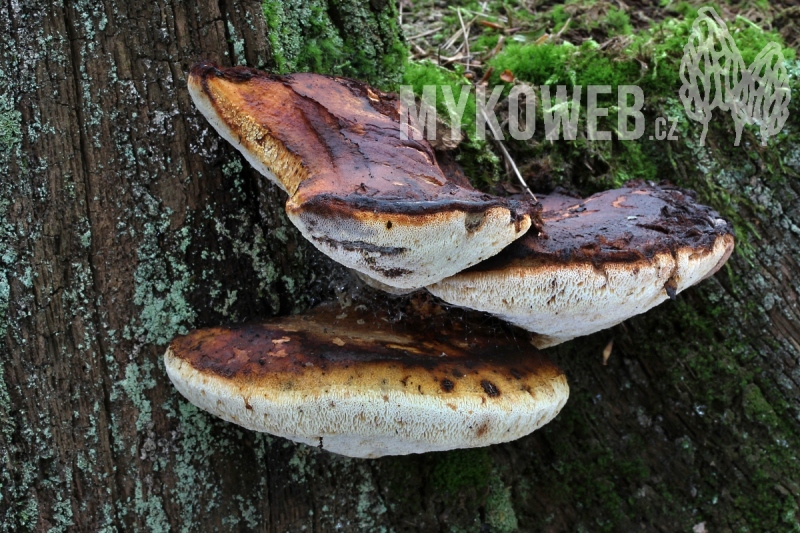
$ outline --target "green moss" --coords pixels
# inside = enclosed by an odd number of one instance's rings
[[[551,23],[551,27],[555,30],[559,30],[563,28],[572,17],[567,11],[564,5],[556,5],[550,12]]]
[[[511,489],[505,486],[497,475],[494,475],[491,480],[488,493],[485,504],[485,517],[486,523],[490,526],[492,533],[510,533],[518,529],[518,520],[511,499]]]
[[[500,160],[489,148],[486,140],[478,139],[476,132],[476,106],[475,93],[471,90],[462,116],[461,129],[467,137],[459,148],[457,158],[465,173],[471,180],[473,184],[486,186],[497,181],[500,171]],[[463,86],[472,87],[460,72],[447,70],[427,60],[418,62],[410,61],[406,67],[403,77],[403,85],[410,86],[417,96],[421,97],[425,86],[436,86],[437,115],[445,123],[450,124],[450,116],[442,88],[444,86],[450,87],[454,102],[458,103]]]
[[[740,174],[755,171],[756,165],[741,148],[729,147],[733,121],[729,114],[717,111],[711,125],[710,141],[703,146],[698,142],[702,126],[688,119],[678,98],[680,85],[679,70],[685,46],[698,10],[690,6],[680,6],[685,18],[669,18],[631,36],[629,44],[622,50],[608,51],[590,40],[577,47],[570,44],[529,44],[511,43],[488,64],[496,69],[491,82],[500,83],[499,73],[508,69],[520,80],[535,85],[565,85],[569,95],[575,85],[584,87],[578,125],[578,138],[574,141],[559,140],[552,143],[526,143],[509,141],[517,159],[524,161],[539,161],[549,172],[548,182],[534,184],[545,189],[560,185],[576,186],[585,194],[619,186],[630,179],[658,180],[667,175],[675,183],[697,191],[701,201],[711,205],[733,223],[740,243],[737,252],[751,258],[753,251],[751,242],[761,237],[746,215],[761,209],[744,195],[731,193],[737,188],[729,186]],[[645,134],[637,141],[620,141],[616,133],[618,125],[617,91],[620,85],[638,85],[644,92]],[[750,63],[767,43],[781,43],[778,33],[763,30],[740,16],[728,26],[746,63]],[[586,85],[609,85],[612,94],[598,97],[598,105],[609,109],[609,117],[600,117],[598,129],[612,132],[612,141],[589,141],[586,137]],[[655,141],[655,121],[657,117],[669,118],[668,126],[676,125],[677,142]],[[774,168],[773,175],[785,175],[775,149],[764,158]],[[798,87],[794,59],[787,62],[792,79],[792,88]],[[744,142],[750,142],[757,133],[754,127],[746,125]],[[771,142],[775,145],[792,145],[784,133]],[[793,49],[783,48],[784,56],[794,58]],[[540,105],[537,110],[540,129],[543,119]],[[553,9],[553,17],[560,17],[561,10]],[[704,172],[694,172],[700,166]]]
[[[268,37],[272,50],[273,60],[279,72],[284,73],[305,71],[358,78],[382,88],[393,88],[399,83],[408,52],[404,43],[400,40],[396,9],[393,2],[384,2],[382,9],[371,9],[370,4],[354,0],[331,3],[321,0],[304,1],[300,0],[288,1],[265,0],[262,4],[268,30]]]
[[[593,402],[591,396],[583,390],[571,394],[569,407],[560,414],[555,426],[547,426],[543,431],[559,433],[559,438],[572,443],[580,443],[578,457],[568,457],[557,453],[551,468],[545,469],[537,484],[548,487],[548,498],[553,506],[563,501],[587,510],[585,516],[576,517],[576,522],[591,531],[616,531],[627,521],[630,510],[625,498],[631,486],[636,486],[651,477],[644,459],[647,443],[637,436],[626,436],[625,442],[607,443],[599,441],[593,433],[594,420],[583,420],[583,416],[591,416]]]
[[[628,35],[632,34],[633,30],[630,23],[630,19],[626,12],[613,6],[609,10],[604,21],[609,30],[609,36]]]
[[[698,473],[697,506],[701,515],[712,517],[725,512],[724,520],[730,520],[733,514],[752,531],[782,531],[796,524],[793,520],[797,502],[775,488],[784,485],[792,492],[799,490],[800,464],[796,451],[800,446],[800,438],[793,421],[795,409],[785,392],[765,375],[757,346],[740,331],[718,317],[734,314],[754,323],[759,320],[760,310],[744,308],[727,292],[707,283],[694,291],[702,292],[704,304],[683,298],[639,318],[635,343],[644,352],[657,352],[670,370],[664,375],[669,387],[662,392],[666,396],[673,396],[690,387],[696,400],[695,414],[704,420],[708,433],[715,435],[714,442],[681,439],[678,444],[685,461],[692,461],[695,455],[715,454],[717,465],[734,464],[748,481],[739,485],[720,486],[712,467]],[[726,507],[720,509],[718,499],[722,490],[728,493]],[[719,442],[727,445],[720,449]]]
[[[490,33],[481,34],[471,46],[471,51],[476,54],[484,53],[494,49],[498,43],[500,35],[494,31]]]
[[[446,86],[450,88],[453,99],[457,104],[464,86],[471,90],[463,114],[461,126],[467,136],[471,139],[475,137],[475,123],[476,109],[475,96],[471,89],[471,83],[459,73],[441,67],[429,61],[425,60],[420,62],[410,61],[406,67],[403,77],[403,84],[411,87],[416,95],[422,97],[424,86],[436,86],[435,102],[436,102],[437,115],[449,121],[449,114],[442,87]]]
[[[750,383],[745,388],[743,392],[743,404],[745,416],[752,421],[760,423],[772,429],[779,427],[779,420],[771,405],[767,402],[758,386],[754,383]]]
[[[549,25],[552,32],[571,30],[582,30],[595,35],[602,35],[607,38],[622,35],[630,35],[633,31],[628,14],[623,10],[604,2],[597,2],[593,0],[568,0],[564,4],[554,6],[549,12]]]
[[[690,10],[683,19],[671,18],[634,35],[630,43],[621,51],[609,51],[601,48],[591,39],[577,47],[569,43],[557,44],[529,44],[511,43],[488,63],[497,70],[492,82],[499,83],[499,73],[507,69],[512,71],[517,78],[535,85],[565,85],[570,89],[576,85],[611,85],[613,96],[608,98],[608,103],[615,103],[618,85],[640,85],[648,98],[655,98],[676,95],[680,86],[679,69],[685,46],[697,14],[697,10]],[[777,33],[763,30],[742,18],[738,18],[728,26],[746,64],[750,64],[759,52],[770,42],[782,44],[780,37]],[[787,59],[794,58],[794,50],[784,47],[783,52]],[[611,115],[609,122],[616,124],[616,115]]]
[[[492,465],[492,460],[485,448],[478,448],[474,449],[456,450],[435,455],[435,464],[430,475],[430,482],[437,491],[453,495],[457,494],[462,490],[469,487],[479,491],[487,487],[491,477]]]

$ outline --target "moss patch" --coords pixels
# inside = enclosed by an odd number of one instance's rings
[[[279,72],[284,73],[308,71],[357,78],[382,88],[392,88],[399,84],[408,51],[400,37],[396,9],[393,2],[363,2],[356,0],[349,0],[333,3],[322,0],[267,0],[262,3],[268,29],[268,37],[272,50],[273,59]]]
[[[463,88],[467,87],[470,91],[462,116],[461,129],[466,138],[459,147],[457,158],[465,173],[477,186],[486,187],[496,182],[500,174],[500,160],[489,147],[486,140],[479,139],[476,133],[476,103],[475,92],[467,79],[463,77],[463,72],[459,70],[453,71],[440,67],[427,60],[425,61],[410,61],[406,67],[403,77],[403,85],[410,86],[416,95],[421,97],[426,86],[436,87],[436,107],[437,115],[445,124],[450,124],[450,116],[442,87],[449,86],[455,104],[457,105]]]
[[[468,487],[480,490],[487,486],[491,477],[492,463],[491,458],[485,448],[475,448],[477,449],[456,450],[435,455],[435,462],[430,477],[430,482],[437,491],[453,495]]]
[[[537,188],[547,190],[559,185],[579,188],[584,194],[619,186],[631,179],[659,180],[666,176],[678,184],[697,190],[702,201],[711,205],[733,222],[742,245],[738,249],[739,253],[752,254],[751,240],[759,238],[755,228],[747,222],[746,213],[758,208],[744,196],[731,193],[732,188],[725,184],[724,173],[752,173],[756,165],[741,148],[730,146],[734,124],[730,115],[717,110],[711,125],[710,139],[704,146],[699,143],[701,125],[688,119],[677,96],[681,83],[678,73],[684,47],[698,13],[694,7],[682,6],[682,18],[671,18],[619,41],[623,48],[602,48],[591,39],[578,46],[570,44],[510,44],[488,63],[496,69],[492,82],[501,83],[498,72],[510,69],[518,79],[534,85],[564,85],[569,96],[576,85],[583,88],[577,140],[549,142],[509,142],[517,160],[535,162],[523,166],[529,182]],[[645,98],[643,110],[645,134],[637,141],[621,141],[618,134],[617,92],[620,85],[636,85],[642,88]],[[729,24],[729,29],[746,63],[751,62],[767,43],[782,43],[778,33],[765,31],[743,18],[738,18]],[[599,117],[598,129],[612,133],[612,141],[591,141],[587,138],[586,89],[587,85],[606,85],[611,87],[611,95],[599,95],[598,106],[609,108],[608,117]],[[656,141],[655,121],[661,116],[677,140]],[[771,140],[771,164],[777,165],[776,155],[785,143],[785,134]],[[758,143],[756,127],[746,126],[743,144],[750,146]],[[543,131],[542,107],[548,107],[548,101],[537,108],[538,133]],[[789,59],[790,72],[794,70],[794,51],[784,47],[783,52]],[[704,167],[705,173],[695,173],[688,162]],[[795,75],[792,79],[793,88],[798,87]]]
[[[511,490],[503,484],[499,477],[495,474],[492,478],[490,485],[490,489],[486,499],[485,508],[486,523],[491,529],[492,533],[510,533],[517,530],[519,526],[511,498]]]

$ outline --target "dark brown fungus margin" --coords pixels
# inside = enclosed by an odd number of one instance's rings
[[[449,303],[490,313],[537,334],[533,344],[542,348],[608,328],[653,307],[713,274],[723,266],[734,248],[733,227],[712,209],[697,203],[691,191],[632,181],[625,188],[603,192],[583,200],[557,195],[540,198],[544,208],[544,234],[540,237],[523,237],[495,257],[429,287],[429,291]]]
[[[207,62],[194,65],[187,85],[197,107],[221,135],[239,149],[254,167],[291,195],[285,207],[289,218],[318,249],[337,261],[387,285],[402,289],[420,288],[449,276],[492,256],[533,227],[540,228],[540,205],[527,200],[515,201],[490,196],[448,179],[439,166],[428,142],[401,139],[400,99],[353,80],[312,74],[272,75],[244,67],[220,68]]]
[[[490,445],[520,438],[547,423],[561,410],[568,397],[567,377],[524,339],[439,317],[394,322],[384,313],[322,306],[305,315],[285,317],[243,326],[201,329],[174,340],[165,355],[166,371],[178,390],[195,405],[220,417],[250,429],[271,433],[347,456],[365,458]]]

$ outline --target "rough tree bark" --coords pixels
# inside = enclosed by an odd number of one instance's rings
[[[517,523],[522,530],[576,531],[687,530],[704,521],[709,531],[797,530],[800,467],[796,451],[800,442],[800,281],[800,146],[792,135],[783,140],[774,161],[743,149],[739,167],[673,163],[683,182],[702,179],[751,208],[741,214],[757,235],[751,256],[735,255],[729,269],[671,303],[615,329],[549,351],[570,376],[572,398],[557,422],[522,441],[486,449],[367,461],[350,460],[241,429],[199,412],[172,389],[160,363],[166,342],[188,328],[293,312],[343,293],[346,275],[306,244],[283,215],[283,195],[260,179],[194,110],[184,86],[187,69],[198,58],[260,67],[291,66],[292,48],[311,44],[309,62],[348,45],[331,34],[359,34],[359,54],[342,73],[386,80],[397,44],[391,3],[380,1],[257,2],[245,0],[142,3],[109,1],[59,4],[4,1],[0,8],[0,262],[0,530],[305,530],[512,531]],[[601,364],[601,351],[611,337],[616,341],[608,367]],[[297,27],[311,16],[325,20],[313,28]]]

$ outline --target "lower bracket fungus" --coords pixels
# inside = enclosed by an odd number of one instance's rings
[[[391,321],[386,313],[348,310],[345,315],[339,307],[321,306],[308,313],[241,326],[200,329],[174,340],[164,356],[168,375],[178,390],[195,405],[230,422],[352,457],[367,458],[483,446],[519,439],[552,420],[566,403],[569,391],[565,375],[528,343],[502,329],[492,330],[439,316]]]
[[[544,235],[522,238],[491,259],[431,286],[428,290],[448,303],[490,313],[536,334],[532,342],[539,348],[551,346],[610,327],[646,311],[715,273],[726,262],[734,247],[733,227],[712,209],[696,203],[691,192],[673,187],[631,182],[625,188],[603,192],[582,200],[560,195],[539,198],[543,205]]]

